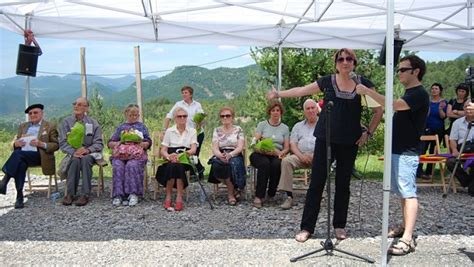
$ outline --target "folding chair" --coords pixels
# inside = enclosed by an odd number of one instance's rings
[[[446,192],[445,175],[445,171],[446,167],[445,165],[446,161],[446,157],[436,156],[441,154],[440,143],[437,135],[422,135],[420,138],[421,141],[434,141],[435,143],[434,154],[432,155],[428,154],[424,155],[420,155],[419,162],[421,164],[432,164],[434,165],[432,169],[431,178],[429,181],[417,182],[418,186],[441,186],[444,194]],[[439,171],[441,182],[441,184],[435,184],[434,179],[435,170],[437,165],[439,166]]]
[[[33,169],[41,169],[40,165],[36,166],[30,166],[27,168],[26,177],[28,183],[28,187],[26,190],[31,193],[36,191],[40,192],[45,191],[47,192],[47,198],[51,197],[51,192],[52,182],[54,178],[54,184],[56,192],[58,189],[57,177],[56,174],[52,175],[48,175],[49,179],[49,181],[47,185],[43,184],[32,184],[31,178],[30,175],[30,170]],[[12,141],[11,146],[13,149],[13,144],[17,138],[15,135]]]

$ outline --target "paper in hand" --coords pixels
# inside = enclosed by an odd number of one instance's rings
[[[37,147],[31,145],[30,142],[33,140],[38,139],[34,136],[25,136],[23,137],[22,137],[18,140],[21,140],[27,144],[20,149],[23,151],[34,151],[34,152],[38,151],[37,148]]]

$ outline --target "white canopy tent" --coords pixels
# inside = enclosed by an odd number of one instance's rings
[[[386,0],[333,0],[312,1],[308,0],[178,0],[173,1],[159,0],[105,0],[101,1],[87,0],[39,1],[27,0],[25,1],[8,1],[0,4],[0,27],[19,33],[22,31],[14,24],[24,25],[26,20],[30,21],[36,36],[65,39],[79,39],[176,43],[243,45],[269,47],[280,43],[284,47],[339,48],[343,47],[380,49],[386,33]],[[407,40],[404,48],[412,50],[453,51],[472,51],[473,40],[472,27],[472,0],[396,0],[394,8],[394,25],[399,25],[401,37]]]
[[[358,0],[324,0],[320,1],[308,0],[178,0],[171,1],[161,0],[104,0],[100,1],[90,0],[36,1],[35,0],[0,2],[0,27],[22,34],[22,25],[30,25],[36,36],[63,39],[80,39],[147,42],[201,44],[221,44],[244,46],[318,48],[337,48],[348,47],[358,49],[380,49],[386,35],[388,40],[386,54],[386,113],[383,222],[381,254],[381,264],[386,266],[389,188],[391,154],[393,83],[393,38],[396,30],[398,36],[406,41],[403,49],[415,50],[440,51],[473,52],[474,37],[472,11],[474,0]]]

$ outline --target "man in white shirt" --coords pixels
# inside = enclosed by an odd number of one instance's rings
[[[285,210],[290,209],[293,204],[293,173],[294,169],[303,168],[311,168],[312,164],[314,147],[316,138],[313,134],[318,119],[319,107],[316,101],[312,99],[307,99],[303,105],[305,119],[295,124],[292,130],[290,138],[290,150],[292,154],[284,158],[281,163],[281,175],[278,187],[279,190],[285,192],[287,196],[284,202],[280,207]]]
[[[173,117],[173,114],[176,108],[180,107],[187,111],[188,116],[187,119],[187,128],[193,128],[197,130],[197,137],[198,145],[196,155],[199,159],[200,150],[204,139],[204,133],[202,125],[197,125],[193,122],[193,118],[196,113],[204,113],[201,104],[193,99],[193,88],[189,86],[184,86],[181,90],[183,100],[176,102],[170,111],[166,116],[165,120],[164,131],[170,127],[170,123]],[[196,167],[198,171],[200,179],[203,179],[204,168],[199,161]]]
[[[446,163],[448,168],[451,172],[454,170],[456,159],[460,152],[460,148],[463,143],[467,133],[469,124],[474,122],[474,110],[467,108],[472,101],[469,100],[464,103],[465,116],[458,119],[453,123],[449,139],[449,144],[453,158],[449,158]],[[468,187],[468,191],[469,195],[474,196],[474,177],[472,165],[471,166],[471,171],[466,173],[464,166],[465,162],[461,162],[458,166],[455,173],[456,178],[458,179],[462,187]],[[472,153],[474,148],[474,130],[471,129],[467,138],[463,153]]]

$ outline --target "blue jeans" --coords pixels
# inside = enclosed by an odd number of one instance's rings
[[[410,154],[392,154],[391,175],[391,187],[392,191],[400,196],[405,199],[408,198],[417,198],[416,191],[416,174],[419,161],[419,156]]]

